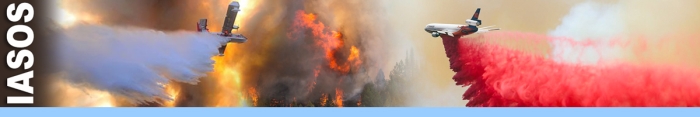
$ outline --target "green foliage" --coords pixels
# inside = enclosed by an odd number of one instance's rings
[[[387,84],[383,87],[379,87],[374,84],[367,84],[364,88],[362,94],[362,100],[363,106],[377,107],[380,106],[388,106],[392,107],[401,106],[406,106],[406,102],[405,102],[407,94],[406,88],[407,79],[408,75],[407,68],[407,62],[401,61],[396,64],[393,69],[389,74],[390,79]]]
[[[378,90],[374,84],[369,84],[365,85],[361,95],[362,105],[360,106],[371,107],[376,107],[383,106],[385,102],[384,101],[384,90],[379,89]]]

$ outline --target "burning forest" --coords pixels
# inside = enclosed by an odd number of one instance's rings
[[[249,105],[278,107],[299,106],[350,106],[359,100],[359,92],[368,81],[370,71],[378,68],[373,68],[370,64],[379,60],[372,57],[371,53],[364,53],[369,49],[368,44],[377,42],[370,39],[369,35],[377,35],[370,32],[361,31],[363,24],[354,24],[354,21],[337,21],[334,13],[325,13],[325,8],[314,8],[312,4],[332,4],[321,1],[285,1],[276,9],[260,10],[268,12],[259,12],[253,17],[242,25],[248,27],[261,27],[249,30],[242,30],[243,34],[256,41],[232,48],[239,51],[235,53],[226,53],[223,59],[228,63],[234,63],[242,66],[239,70],[243,75],[243,88],[248,90],[247,98],[255,101],[248,101]],[[268,19],[279,19],[271,22],[256,22],[257,19],[263,20]],[[277,16],[268,14],[285,10]],[[266,1],[257,1],[265,5]]]

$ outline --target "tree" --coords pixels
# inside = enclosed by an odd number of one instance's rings
[[[383,106],[384,104],[383,100],[385,96],[381,96],[382,90],[375,88],[377,87],[373,84],[368,84],[366,85],[365,85],[361,95],[362,105],[360,106],[373,107]]]
[[[403,88],[405,85],[405,78],[406,74],[405,67],[406,63],[402,60],[393,67],[395,68],[391,71],[390,75],[390,79],[387,85],[385,105],[388,106],[404,106],[404,102],[406,94],[405,92],[405,88]]]
[[[361,94],[362,106],[406,106],[407,87],[408,80],[413,76],[411,72],[418,71],[416,62],[413,56],[413,51],[408,51],[406,59],[396,63],[394,67],[391,71],[389,75],[390,81],[384,81],[384,75],[381,70],[375,79],[377,82],[365,85],[363,90]],[[386,84],[383,83],[386,82]]]

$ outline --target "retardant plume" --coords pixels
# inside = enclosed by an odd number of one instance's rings
[[[124,97],[130,101],[140,103],[152,101],[158,99],[171,100],[164,87],[170,80],[194,84],[198,82],[198,78],[202,77],[212,70],[214,61],[210,58],[218,53],[217,48],[224,44],[225,39],[211,34],[192,32],[164,32],[138,28],[123,28],[94,25],[78,25],[60,30],[61,36],[57,37],[57,61],[60,65],[62,78],[73,85],[98,90],[106,91],[113,95]]]
[[[570,15],[564,18],[562,25],[552,32],[552,36],[538,34],[507,31],[495,32],[459,39],[447,36],[442,37],[445,50],[450,61],[450,68],[457,73],[453,78],[459,85],[470,87],[464,94],[463,98],[469,100],[467,106],[611,106],[700,106],[700,101],[696,101],[700,94],[700,70],[692,66],[654,63],[632,63],[619,60],[624,50],[644,53],[651,46],[664,45],[664,41],[648,44],[650,37],[643,35],[629,35],[624,28],[626,24],[616,24],[620,21],[618,8],[587,2],[574,7]],[[504,41],[513,41],[524,40],[533,42],[553,43],[553,53],[545,56],[514,49],[488,42],[493,40]],[[660,36],[659,40],[697,40],[699,35],[668,34]],[[584,24],[601,24],[599,25],[582,25]]]
[[[557,62],[549,58],[532,54],[495,45],[471,42],[478,38],[467,38],[459,39],[448,37],[443,37],[447,53],[451,63],[451,68],[458,73],[453,78],[457,83],[457,85],[470,86],[463,96],[470,101],[466,106],[700,106],[700,102],[696,100],[700,93],[700,85],[697,80],[700,76],[700,70],[685,67],[669,65],[635,65],[619,63],[598,64],[594,66],[590,66]],[[514,32],[514,36],[508,39],[555,39],[544,36],[534,37]],[[486,39],[496,36],[503,35],[503,33],[489,33],[481,36]]]

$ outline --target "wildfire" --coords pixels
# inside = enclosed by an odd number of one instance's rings
[[[343,107],[343,91],[338,88],[336,88],[336,94],[334,103],[339,107]]]
[[[254,87],[250,87],[248,90],[248,94],[250,98],[253,102],[253,106],[257,106],[258,102],[257,104],[259,98],[258,94],[255,88]]]
[[[169,96],[170,100],[166,100],[164,104],[163,102],[163,106],[170,107],[175,107],[177,102],[177,98],[179,97],[180,90],[181,90],[180,86],[171,83],[171,84],[166,85],[166,92]]]
[[[357,103],[358,108],[360,105],[361,107],[361,101],[362,103],[361,97]]]
[[[240,87],[241,85],[241,77],[240,73],[236,70],[229,69],[225,71],[223,75],[218,78],[219,82],[219,86],[226,87],[223,90],[221,97],[217,97],[219,98],[216,104],[214,104],[218,107],[222,107],[237,106],[243,105],[244,98],[242,94],[240,93],[242,92]]]
[[[346,61],[342,63],[336,57],[339,51],[343,48],[345,44],[343,40],[343,34],[337,31],[326,31],[326,28],[324,24],[316,20],[317,16],[311,13],[308,14],[301,10],[297,12],[297,18],[293,25],[297,27],[305,28],[310,29],[313,35],[318,38],[316,45],[323,48],[325,53],[325,57],[328,61],[329,67],[334,70],[338,71],[342,73],[348,73],[351,69],[352,66],[357,66],[363,62],[360,59],[360,51],[355,45],[351,46],[348,57],[343,59]],[[292,36],[293,33],[300,33],[300,30],[295,29],[287,36],[293,39],[297,39]]]
[[[317,67],[314,71],[314,77],[318,77],[318,76],[320,72],[320,67]]]
[[[98,90],[91,89],[78,87],[70,84],[63,80],[55,81],[51,89],[54,89],[52,94],[57,94],[52,96],[52,98],[63,100],[71,100],[67,101],[56,102],[56,104],[51,106],[70,107],[115,107],[114,99],[111,94],[107,92]]]
[[[359,61],[359,53],[360,53],[358,49],[354,46],[352,46],[350,50],[350,53],[351,51],[349,58],[348,56],[348,61],[355,61],[354,65],[355,64],[358,64],[362,61]]]
[[[312,79],[310,84],[309,85],[307,90],[309,91],[307,92],[313,92],[311,91],[315,88],[316,82],[316,81],[320,72],[320,66],[317,66],[315,70],[314,71],[314,77]]]
[[[244,81],[242,73],[239,69],[245,68],[245,64],[230,64],[233,63],[243,63],[239,61],[247,61],[246,57],[241,59],[239,55],[243,53],[238,46],[229,45],[226,49],[226,52],[223,57],[214,57],[215,62],[213,74],[218,74],[212,80],[217,83],[214,89],[208,90],[208,105],[221,107],[222,106],[244,106],[248,97],[252,102],[251,106],[258,106],[258,102],[260,97],[259,92],[253,87],[248,88],[247,91],[243,86],[243,81]],[[222,0],[217,3],[200,4],[203,6],[212,5],[227,5],[233,1],[238,1],[240,5],[240,11],[236,19],[235,25],[242,27],[246,27],[244,23],[249,15],[255,12],[255,8],[259,2],[255,0]],[[222,19],[216,16],[222,16],[226,11],[226,6],[219,6],[221,8],[211,9],[216,12],[209,15],[208,19]],[[221,30],[220,27],[215,27],[223,24],[223,22],[219,22],[219,20],[213,20],[210,23],[211,27],[211,31]],[[213,2],[211,1],[202,1],[205,2]],[[201,8],[207,8],[206,6]]]
[[[324,94],[326,93],[322,94],[322,96],[320,100],[321,102],[321,106],[326,106],[328,99],[328,94]]]
[[[355,69],[362,63],[361,56],[361,49],[351,43],[346,43],[342,32],[327,29],[325,24],[317,20],[318,17],[312,13],[307,13],[302,10],[296,12],[296,17],[295,21],[292,25],[292,31],[286,35],[290,38],[294,40],[298,39],[295,34],[299,34],[308,33],[303,31],[307,31],[312,34],[316,46],[321,48],[324,57],[328,62],[327,67],[334,71],[344,74],[348,74],[351,70]],[[335,91],[335,98],[330,102],[342,108],[343,104],[343,91],[338,88]],[[316,79],[319,76],[320,70],[318,66],[314,71],[313,83],[309,86],[309,90],[312,90]],[[322,94],[321,100],[321,106],[327,106],[329,94]]]
[[[208,93],[209,97],[207,106],[224,107],[240,106],[245,105],[245,91],[242,87],[242,76],[240,71],[238,70],[239,64],[232,65],[228,64],[224,61],[226,56],[224,57],[214,57],[213,60],[215,60],[214,71],[212,74],[214,82],[216,82],[215,87],[206,91],[212,91]],[[229,53],[235,53],[234,51]]]

